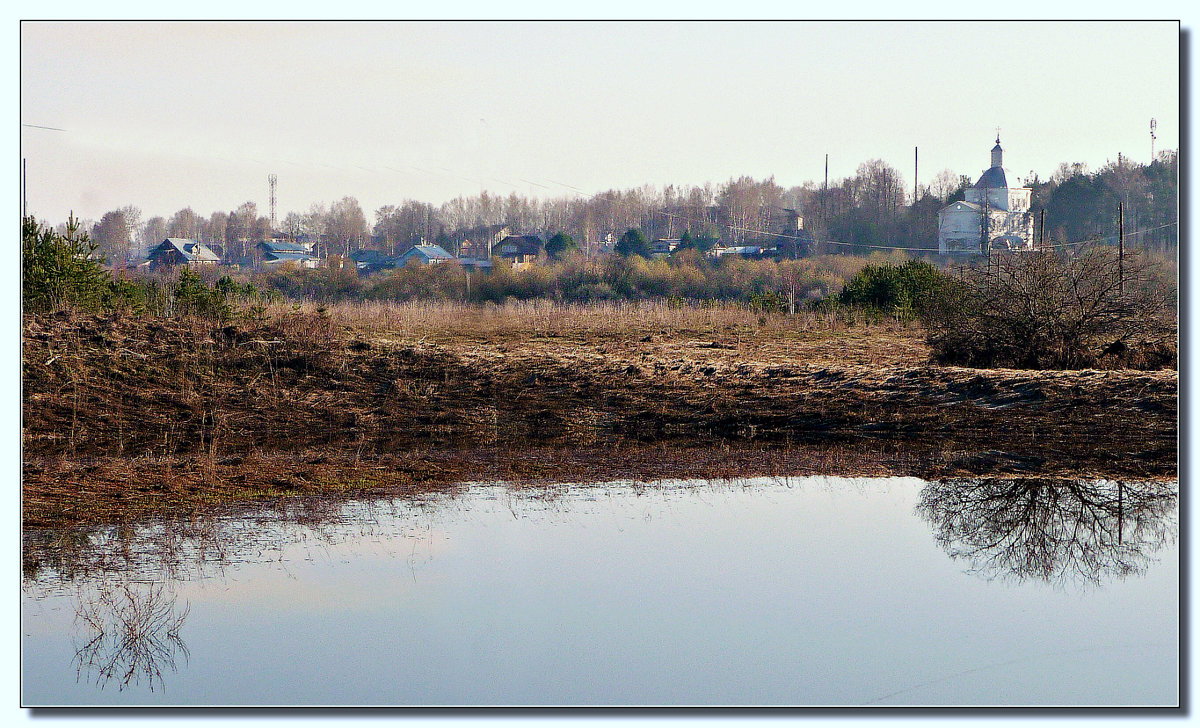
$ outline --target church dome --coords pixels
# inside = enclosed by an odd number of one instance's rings
[[[1010,188],[1020,187],[1019,179],[1015,174],[1003,167],[999,166],[993,166],[985,171],[974,186],[978,188]]]
[[[1021,188],[1021,183],[1019,177],[1003,166],[1003,150],[1000,144],[999,136],[997,136],[995,145],[991,151],[991,167],[985,170],[974,187],[979,188],[998,189]]]

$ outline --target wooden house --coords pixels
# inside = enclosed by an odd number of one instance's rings
[[[168,238],[149,252],[148,260],[151,270],[156,270],[160,268],[181,266],[198,267],[217,264],[221,262],[221,258],[207,246],[202,243],[190,239],[174,238]]]

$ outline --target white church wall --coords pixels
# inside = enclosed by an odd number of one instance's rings
[[[1003,168],[1003,151],[998,137],[991,153],[991,167],[986,170],[975,185],[965,190],[965,202],[953,203],[939,211],[939,250],[943,253],[978,253],[982,251],[984,209],[987,210],[987,239],[1000,249],[1033,250],[1033,217],[1029,210],[1031,203],[1031,189],[1007,186],[1018,179],[1011,171]]]

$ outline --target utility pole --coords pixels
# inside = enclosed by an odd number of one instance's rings
[[[981,235],[980,246],[981,252],[988,256],[990,261],[990,254],[991,250],[990,241],[990,232],[989,228],[990,220],[990,212],[988,188],[983,188],[982,193],[982,199],[983,203],[981,225]]]
[[[914,189],[913,204],[916,205],[918,198],[918,147],[914,146]]]
[[[22,187],[23,209],[23,218],[28,216],[27,195],[27,190],[26,167],[27,160],[23,157],[22,162]]]
[[[824,179],[822,201],[822,214],[823,218],[822,223],[827,226],[827,214],[828,198],[827,200],[829,185],[828,186],[829,176],[829,156],[826,152],[825,156]]]
[[[1155,158],[1154,145],[1156,138],[1156,119],[1152,118],[1150,122],[1150,147],[1151,155],[1150,162],[1153,163]]]
[[[824,185],[822,197],[822,227],[828,240],[829,234],[827,208],[828,206],[828,190],[829,168],[829,156],[827,152],[825,155],[825,166]],[[818,250],[818,253],[823,252],[828,252],[827,248],[825,251]]]
[[[276,228],[276,201],[277,175],[273,173],[268,175],[269,191],[269,219],[272,235]]]
[[[1123,268],[1124,246],[1123,204],[1119,202],[1119,294],[1123,294]]]
[[[1040,215],[1040,234],[1041,248],[1045,249],[1046,245],[1045,244],[1045,209],[1042,209]]]
[[[1118,481],[1118,544],[1123,544],[1123,524],[1124,518],[1123,495],[1123,488],[1122,481]]]

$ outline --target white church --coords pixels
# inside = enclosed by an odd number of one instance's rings
[[[1030,211],[1031,189],[1019,186],[1019,178],[1010,170],[1003,167],[1003,152],[998,135],[991,153],[991,165],[973,186],[965,190],[965,199],[948,205],[939,211],[939,252],[943,254],[984,254],[990,251],[1032,250],[1034,241],[1034,220]]]

